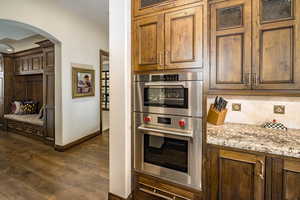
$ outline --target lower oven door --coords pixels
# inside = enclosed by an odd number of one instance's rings
[[[159,177],[176,183],[195,188],[196,189],[201,190],[201,179],[202,147],[201,132],[188,134],[174,131],[165,130],[161,130],[153,128],[149,128],[142,126],[136,127],[135,136],[135,165],[134,163],[135,170]]]

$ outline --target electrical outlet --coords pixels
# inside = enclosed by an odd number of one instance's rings
[[[240,112],[241,110],[241,104],[233,103],[232,106],[232,111],[235,111]]]
[[[277,114],[285,114],[285,106],[283,105],[274,105],[274,113]]]

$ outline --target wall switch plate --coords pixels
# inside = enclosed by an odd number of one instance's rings
[[[232,111],[235,111],[240,112],[241,110],[241,104],[233,103],[232,106]]]
[[[274,105],[274,113],[277,114],[285,114],[285,106],[283,105]]]

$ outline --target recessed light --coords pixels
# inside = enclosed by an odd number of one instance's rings
[[[13,50],[9,48],[5,50],[8,52],[13,52]]]

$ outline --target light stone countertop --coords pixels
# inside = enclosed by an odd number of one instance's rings
[[[260,126],[243,124],[236,124],[229,123],[219,126],[217,126],[210,124],[207,125],[207,144],[213,144],[222,146],[254,151],[290,157],[300,158],[300,130],[292,129],[287,130],[289,131],[273,130],[267,129]]]

